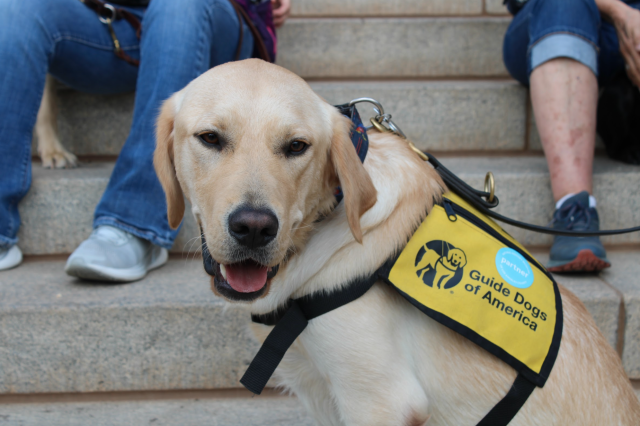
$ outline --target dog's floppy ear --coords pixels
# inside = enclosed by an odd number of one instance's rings
[[[174,165],[174,123],[176,112],[176,94],[166,101],[164,103],[157,121],[156,130],[156,147],[154,155],[154,166],[158,177],[165,193],[167,205],[167,211],[169,224],[172,229],[177,229],[184,216],[185,204],[182,190],[178,181]]]
[[[355,240],[362,244],[362,232],[360,224],[360,217],[376,203],[377,192],[369,176],[361,162],[350,139],[350,131],[352,124],[348,118],[336,113],[334,117],[333,134],[330,154],[331,162],[338,177],[343,194],[348,222]]]
[[[462,259],[460,267],[465,267],[467,263],[467,259],[465,254],[464,253],[463,251],[462,254]]]

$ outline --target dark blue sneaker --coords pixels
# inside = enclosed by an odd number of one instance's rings
[[[610,267],[610,263],[607,259],[605,250],[598,236],[590,237],[555,236],[550,252],[550,258],[547,269],[552,272],[594,272]],[[560,208],[554,212],[552,223],[553,229],[583,231],[594,231],[599,230],[599,220],[596,208],[589,208],[589,194],[585,190],[567,199]]]

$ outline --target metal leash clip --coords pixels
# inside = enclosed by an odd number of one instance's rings
[[[370,119],[372,126],[366,129],[369,130],[374,127],[381,132],[386,132],[390,131],[399,136],[405,139],[407,139],[405,134],[402,131],[391,119],[392,118],[391,114],[386,114],[381,104],[377,101],[371,98],[358,98],[350,102],[348,106],[353,106],[358,103],[368,102],[374,105],[373,109],[376,113],[376,116]]]
[[[449,175],[455,178],[456,182],[466,185],[456,176],[445,170],[443,166],[434,158],[430,161],[430,157],[425,153],[417,148],[406,136],[402,131],[391,119],[391,114],[386,114],[381,104],[374,99],[365,97],[355,99],[349,102],[349,106],[353,106],[359,103],[369,103],[373,104],[376,115],[370,119],[372,126],[366,128],[367,131],[374,129],[382,133],[391,132],[405,139],[409,146],[423,161],[431,162],[435,168],[440,170],[441,174]],[[495,197],[495,180],[492,172],[488,172],[485,178],[484,189],[484,194],[469,187],[474,194],[479,197],[485,197],[491,208],[497,206],[497,197]],[[448,184],[452,182],[450,178]]]
[[[406,136],[402,130],[391,120],[392,116],[384,112],[384,109],[380,103],[374,99],[364,97],[366,98],[359,98],[352,100],[349,104],[349,106],[354,106],[355,104],[364,102],[374,104],[373,108],[377,115],[370,119],[372,126],[366,128],[367,132],[373,128],[382,133],[391,132],[401,137],[406,140],[412,150],[424,161],[428,161],[429,157],[415,146]]]

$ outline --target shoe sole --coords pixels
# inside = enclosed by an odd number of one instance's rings
[[[121,283],[137,281],[145,277],[148,272],[165,264],[168,259],[168,254],[165,249],[156,260],[147,268],[140,267],[125,269],[118,269],[95,265],[88,265],[80,259],[76,259],[67,264],[65,271],[68,275],[87,280],[107,282],[117,282]]]
[[[603,260],[594,255],[592,251],[588,249],[584,249],[579,251],[579,252],[575,259],[563,265],[555,266],[546,268],[551,272],[598,272],[611,266],[609,262]]]

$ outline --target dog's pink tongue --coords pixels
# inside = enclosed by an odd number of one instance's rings
[[[268,268],[252,262],[243,262],[227,265],[225,265],[226,275],[227,281],[232,288],[237,291],[243,293],[250,293],[258,291],[266,284]]]

